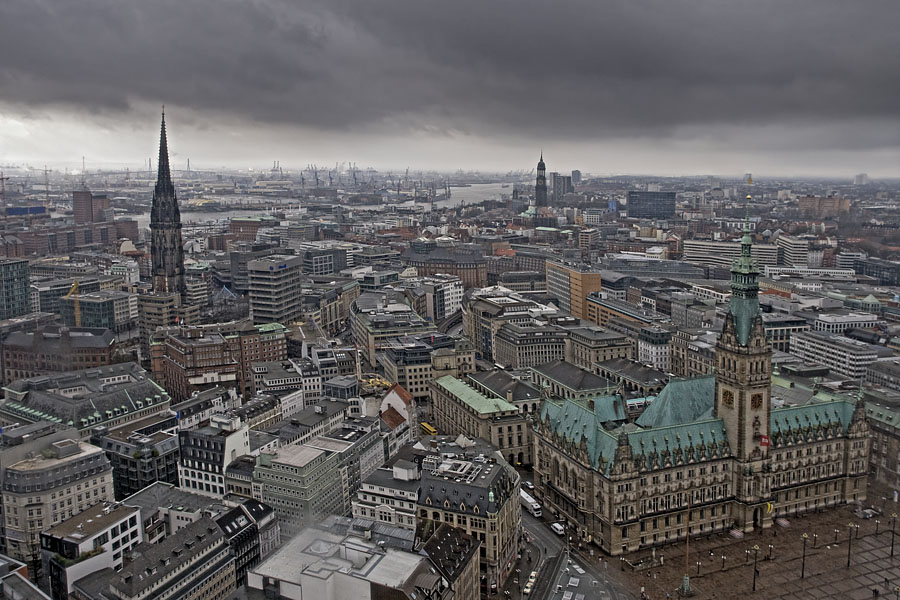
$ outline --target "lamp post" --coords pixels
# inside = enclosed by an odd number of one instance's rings
[[[769,544],[768,547],[768,553],[767,560],[771,560],[774,547],[772,544]]]
[[[890,556],[893,557],[894,555],[894,550],[895,528],[895,522],[897,517],[897,513],[895,512],[891,514],[891,547]]]
[[[848,524],[848,547],[847,564],[848,569],[851,563],[851,553],[852,547],[853,531],[854,525],[852,522]]]
[[[894,589],[895,593],[895,600],[900,600],[900,586],[896,586]]]
[[[697,573],[698,577],[699,576],[702,563],[701,561],[696,561]]]
[[[801,537],[803,545],[802,552],[801,575],[801,579],[805,578],[805,568],[806,546],[809,537],[807,533],[803,533]]]
[[[837,541],[839,533],[839,529],[834,529],[834,543],[837,543]]]
[[[759,546],[755,544],[753,548],[754,552],[754,566],[752,590],[754,593],[756,590],[756,583],[758,570],[757,569],[758,556]]]
[[[725,568],[726,555],[721,555],[722,563],[722,569],[724,572]]]
[[[817,544],[818,534],[815,534],[814,532],[813,536],[814,544],[814,548],[817,548]]]
[[[875,520],[876,526],[876,536],[879,532],[880,522],[881,521],[877,519]]]
[[[752,552],[748,549],[749,550],[745,550],[745,555],[747,564],[749,564],[750,560],[750,552]]]

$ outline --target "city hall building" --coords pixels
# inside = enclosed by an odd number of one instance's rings
[[[804,404],[776,408],[772,406],[772,360],[758,303],[758,264],[752,255],[749,231],[742,238],[741,252],[732,265],[732,296],[724,326],[716,344],[716,375],[670,381],[636,422],[623,425],[603,422],[609,405],[624,401],[618,396],[545,400],[534,426],[534,481],[546,513],[557,514],[581,543],[596,543],[606,552],[617,555],[682,539],[687,535],[771,527],[775,519],[865,499],[869,443],[865,409],[861,399],[814,396]]]

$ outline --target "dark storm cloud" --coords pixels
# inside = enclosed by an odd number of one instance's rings
[[[74,110],[126,115],[136,104],[151,101],[224,114],[223,128],[254,121],[345,131],[421,131],[431,135],[535,132],[550,138],[588,140],[599,136],[664,137],[678,129],[721,124],[751,127],[778,124],[808,128],[843,122],[883,122],[895,133],[900,102],[900,2],[893,0],[862,2],[807,0],[789,2],[766,0],[565,1],[487,0],[67,0],[3,0],[0,7],[0,102],[21,110]],[[891,135],[874,135],[862,145],[896,144]],[[839,144],[861,143],[842,133],[827,141]]]

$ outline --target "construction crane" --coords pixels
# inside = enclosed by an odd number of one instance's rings
[[[79,300],[79,284],[77,280],[74,280],[72,285],[65,297],[67,299],[72,298],[73,302],[73,310],[75,327],[81,327],[81,316]]]

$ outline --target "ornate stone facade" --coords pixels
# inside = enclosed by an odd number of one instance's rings
[[[771,356],[758,306],[758,268],[750,253],[751,240],[748,232],[742,242],[742,252],[732,265],[732,301],[716,348],[717,376],[671,381],[635,424],[620,426],[604,421],[608,404],[622,401],[616,396],[581,399],[547,399],[533,428],[535,466],[534,483],[546,511],[569,523],[582,542],[592,542],[614,555],[681,540],[687,535],[771,527],[776,518],[865,499],[869,442],[865,408],[861,398],[815,396],[807,404],[777,408],[770,406]]]

